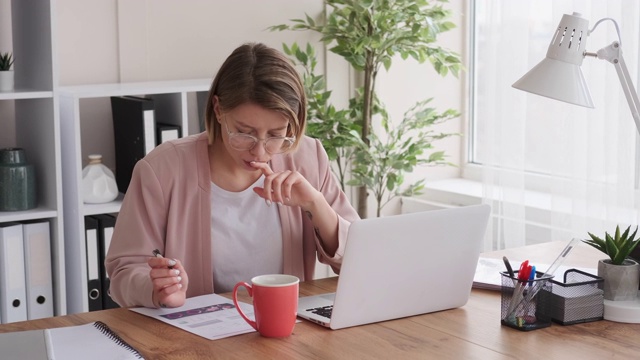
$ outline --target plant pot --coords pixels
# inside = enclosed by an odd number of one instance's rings
[[[604,299],[615,301],[623,301],[636,300],[640,281],[640,264],[634,260],[626,259],[622,265],[612,265],[610,259],[603,259],[598,262],[598,276],[604,278]]]
[[[0,92],[9,92],[14,90],[14,72],[13,70],[9,70],[7,71],[0,71]]]
[[[636,246],[636,247],[631,253],[629,256],[635,261],[640,263],[640,246]],[[640,289],[640,282],[639,284],[639,291]]]

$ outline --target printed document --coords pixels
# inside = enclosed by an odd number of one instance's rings
[[[255,331],[240,315],[234,305],[232,300],[216,294],[210,294],[186,299],[185,305],[181,307],[156,309],[148,308],[131,308],[130,310],[159,320],[176,327],[211,340],[219,339]],[[246,303],[238,302],[243,311],[250,319],[254,319],[253,306]]]

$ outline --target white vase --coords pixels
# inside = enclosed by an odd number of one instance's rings
[[[82,191],[83,201],[86,203],[104,203],[112,201],[117,198],[119,192],[113,172],[102,163],[102,156],[98,154],[89,155],[89,164],[83,169],[82,176]]]
[[[0,92],[9,92],[14,90],[14,71],[12,70],[8,70],[6,71],[0,71]]]

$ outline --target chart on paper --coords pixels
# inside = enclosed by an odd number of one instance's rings
[[[177,308],[163,309],[139,308],[131,308],[130,310],[159,320],[176,327],[211,340],[219,339],[223,338],[255,331],[239,314],[232,301],[219,295],[214,294],[210,294],[187,299],[185,305]],[[238,302],[243,311],[249,318],[253,318],[253,305]]]

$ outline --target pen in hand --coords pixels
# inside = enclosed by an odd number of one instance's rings
[[[158,258],[163,258],[163,257],[160,252],[159,249],[154,249],[152,252],[153,256],[157,257]],[[168,267],[169,269],[173,269],[173,266],[169,265]]]

